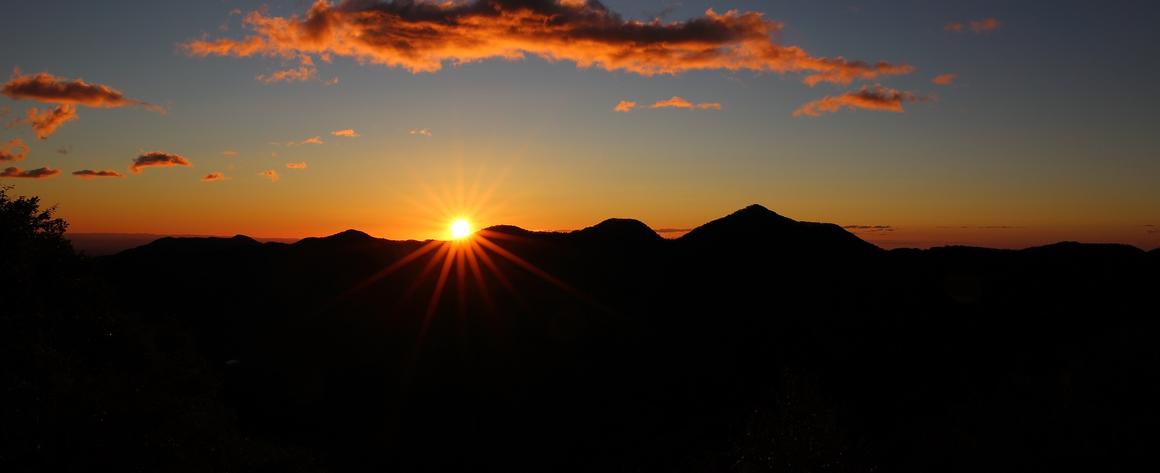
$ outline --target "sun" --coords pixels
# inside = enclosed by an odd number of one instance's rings
[[[472,231],[472,224],[465,218],[455,218],[450,225],[450,234],[452,239],[459,240],[463,239],[471,235]]]

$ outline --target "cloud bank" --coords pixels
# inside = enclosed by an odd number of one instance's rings
[[[570,61],[579,67],[627,72],[647,76],[702,70],[748,71],[805,74],[803,82],[812,85],[822,82],[842,84],[913,72],[911,65],[813,56],[799,47],[783,45],[775,41],[783,25],[758,13],[732,10],[720,14],[708,9],[703,16],[675,22],[627,20],[596,1],[552,0],[487,0],[434,2],[350,0],[334,5],[325,0],[317,0],[303,16],[276,17],[259,10],[245,14],[244,26],[253,33],[242,38],[196,39],[181,45],[192,56],[275,57],[313,62],[312,55],[325,61],[336,55],[417,73],[434,73],[448,64],[454,65],[493,59],[518,60],[530,55],[550,61]]]

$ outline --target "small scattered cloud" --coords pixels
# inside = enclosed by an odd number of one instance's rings
[[[202,182],[211,182],[220,181],[228,178],[221,172],[212,172],[200,178]]]
[[[959,33],[969,31],[976,34],[982,34],[997,30],[1001,27],[1001,22],[994,18],[984,18],[986,19],[973,20],[962,22],[950,22],[944,25],[944,30]]]
[[[119,178],[124,176],[115,170],[90,170],[86,169],[72,172],[72,175],[78,176],[80,178],[84,179],[103,178],[107,177],[114,178]]]
[[[234,150],[225,150],[221,152],[222,155],[228,157],[234,157],[238,155],[238,152]]]
[[[638,105],[636,101],[620,100],[613,109],[613,111],[622,113],[626,113],[631,111]]]
[[[345,129],[341,130],[332,131],[330,134],[334,136],[347,137],[352,138],[362,136],[353,129]]]
[[[59,174],[61,170],[44,167],[27,170],[22,170],[16,167],[9,167],[0,172],[0,177],[16,178],[44,179],[53,177]]]
[[[298,163],[290,162],[292,163],[287,163],[286,166],[289,169],[298,169],[298,170],[307,168],[307,163],[305,162],[296,162]]]
[[[268,169],[257,174],[260,176],[268,179],[272,182],[277,182],[280,177],[277,171],[272,169]]]
[[[827,96],[821,99],[806,103],[793,112],[793,116],[798,117],[802,116],[817,117],[825,113],[831,113],[846,109],[862,109],[900,113],[904,111],[903,104],[909,102],[920,102],[929,101],[927,97],[920,96],[912,92],[900,91],[878,85],[871,87],[864,86],[856,91],[850,91],[837,96]]]
[[[38,138],[43,140],[50,136],[60,126],[66,123],[77,119],[76,109],[74,105],[68,104],[62,104],[54,108],[47,108],[41,112],[37,107],[28,108],[25,122],[30,124]]]
[[[957,78],[957,74],[951,73],[945,73],[947,74],[936,75],[932,80],[933,83],[937,85],[948,86],[952,84]]]
[[[72,147],[71,145],[67,145],[69,146],[64,146],[60,147],[55,150],[56,153],[62,155],[67,155],[71,153]]]
[[[140,173],[143,168],[150,167],[156,167],[191,166],[191,163],[183,156],[171,153],[161,152],[149,152],[141,155],[134,159],[129,168],[133,173]]]
[[[268,84],[280,82],[304,82],[317,79],[317,69],[314,64],[312,58],[308,55],[300,55],[299,59],[300,63],[298,67],[280,70],[274,72],[269,74],[260,74],[255,77],[258,81]]]
[[[14,138],[0,146],[0,162],[7,161],[15,162],[16,161],[21,161],[25,159],[29,151],[28,145],[21,138]]]
[[[418,128],[409,130],[409,134],[412,135],[430,137],[434,134],[427,128]]]
[[[695,104],[679,96],[675,96],[654,103],[648,107],[653,109],[664,108],[695,109],[710,110],[721,110],[721,104],[716,102],[703,102]]]
[[[856,232],[890,232],[894,231],[894,227],[887,225],[844,225],[843,228],[849,230]]]
[[[320,145],[325,143],[320,136],[314,136],[295,143],[295,141],[287,144],[291,146],[296,145]]]

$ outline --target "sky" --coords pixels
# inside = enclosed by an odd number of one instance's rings
[[[507,0],[432,2],[333,1],[57,2],[10,0],[0,21],[0,146],[0,185],[14,185],[16,194],[37,195],[71,223],[70,231],[301,237],[331,234],[349,228],[392,239],[443,238],[452,216],[467,216],[478,226],[512,224],[535,230],[577,230],[611,217],[636,218],[670,236],[756,202],[793,219],[836,223],[883,247],[971,244],[1017,248],[1063,240],[1128,243],[1147,249],[1160,246],[1160,36],[1160,8],[1148,2],[1011,1],[653,1]]]

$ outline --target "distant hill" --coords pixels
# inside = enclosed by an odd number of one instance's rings
[[[89,256],[100,256],[114,254],[132,248],[144,245],[159,239],[172,237],[183,238],[216,238],[203,235],[173,235],[138,233],[76,233],[70,232],[65,235],[77,250]],[[295,238],[258,238],[257,241],[291,243],[299,240]]]
[[[305,448],[334,471],[860,471],[1114,470],[1149,459],[1150,445],[1138,430],[1159,422],[1155,399],[1160,398],[1160,319],[1157,315],[1160,256],[1128,246],[1063,243],[1019,250],[960,247],[884,251],[836,225],[797,221],[755,204],[667,240],[636,219],[611,219],[571,232],[535,232],[508,225],[489,227],[465,242],[386,241],[355,230],[292,242],[263,242],[247,237],[165,238],[92,261],[93,276],[122,310],[148,320],[175,320],[185,327],[245,434],[285,448]]]

